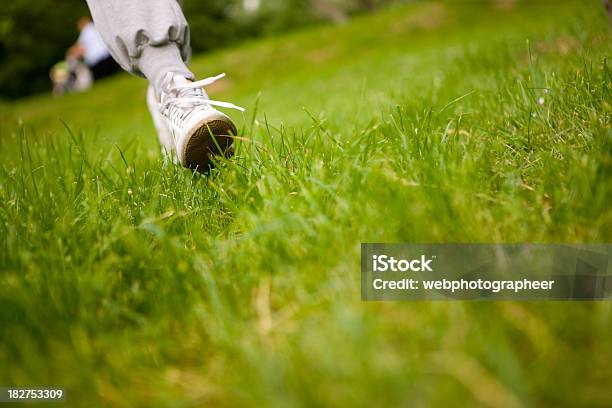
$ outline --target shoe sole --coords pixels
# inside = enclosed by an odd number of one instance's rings
[[[200,125],[196,131],[192,134],[185,148],[184,155],[184,166],[201,172],[208,172],[214,165],[212,158],[216,156],[222,156],[228,158],[232,156],[233,152],[231,148],[233,141],[233,137],[237,132],[235,125],[229,119],[223,118],[219,118],[211,120]]]

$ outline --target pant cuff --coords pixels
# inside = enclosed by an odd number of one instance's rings
[[[179,74],[190,80],[194,80],[194,75],[187,67],[181,56],[179,48],[176,43],[170,43],[162,46],[147,46],[143,48],[140,58],[138,60],[138,67],[141,72],[150,82],[154,87],[158,96],[166,73],[171,72]]]

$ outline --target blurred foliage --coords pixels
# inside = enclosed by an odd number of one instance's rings
[[[66,50],[77,38],[76,20],[88,12],[85,2],[81,0],[12,0],[3,2],[0,8],[0,97],[13,98],[47,90],[51,87],[48,75],[50,67],[63,58]],[[261,0],[257,9],[251,12],[245,11],[243,0],[220,0],[192,1],[186,0],[183,6],[190,25],[193,52],[201,52],[249,38],[274,34],[312,23],[328,20],[342,22],[354,13],[370,10],[395,0]]]
[[[13,97],[24,95],[51,88],[48,73],[51,66],[64,57],[65,51],[74,41],[78,34],[76,24],[77,18],[88,13],[84,0],[38,0],[34,2],[30,0],[11,0],[2,2],[0,9],[0,96]]]
[[[188,0],[183,2],[184,13],[190,25],[191,43],[194,52],[199,52],[226,45],[244,37],[244,31],[241,25],[236,26],[232,20],[236,19],[242,0],[214,0],[200,1]]]

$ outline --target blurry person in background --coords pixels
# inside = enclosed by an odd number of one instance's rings
[[[84,63],[77,59],[73,58],[69,58],[55,64],[50,71],[50,78],[53,84],[53,95],[57,97],[67,93],[80,92],[84,91],[90,88],[93,82],[92,74],[89,68]]]
[[[118,72],[121,69],[111,56],[103,40],[89,17],[83,17],[78,20],[77,26],[80,32],[77,42],[69,48],[66,54],[66,59],[69,65],[73,64],[82,58],[91,71],[94,80],[98,80]],[[71,75],[76,74],[72,70]]]
[[[157,130],[162,150],[174,156],[183,166],[205,172],[210,168],[212,156],[228,156],[232,154],[231,146],[237,133],[237,128],[228,116],[213,107],[221,107],[245,110],[230,103],[210,100],[203,88],[221,78],[224,74],[196,81],[194,75],[186,66],[191,54],[189,27],[183,13],[180,0],[87,0],[92,17],[111,54],[123,69],[133,74],[145,77],[149,82],[147,103]]]

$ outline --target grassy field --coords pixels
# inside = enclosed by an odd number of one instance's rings
[[[472,405],[497,406],[612,406],[612,304],[608,302],[374,303],[360,302],[360,242],[610,242],[612,235],[611,35],[608,20],[599,1],[520,2],[514,7],[495,7],[476,2],[423,2],[365,16],[338,27],[322,26],[193,58],[193,72],[202,77],[226,71],[228,79],[210,88],[212,98],[234,102],[248,109],[243,118],[230,111],[241,128],[235,159],[223,161],[209,178],[163,162],[144,101],[146,82],[125,74],[95,86],[90,92],[58,99],[42,96],[0,105],[0,386],[61,386],[67,389],[69,406],[389,406]]]

